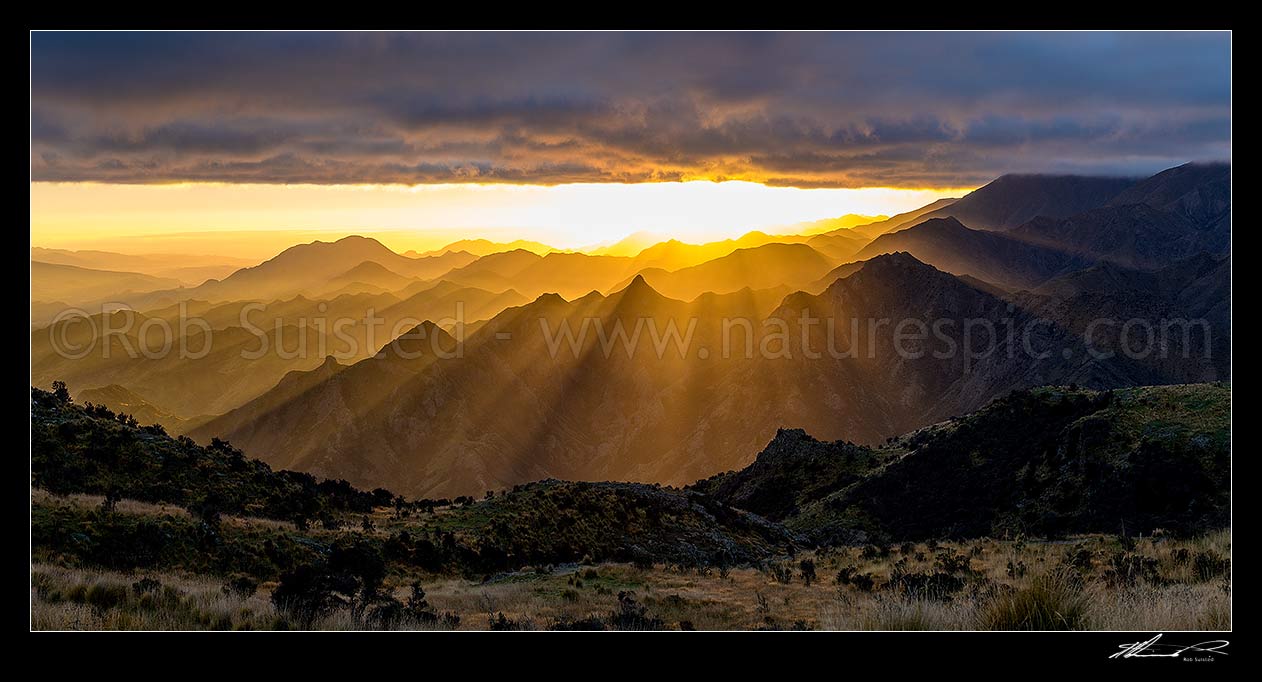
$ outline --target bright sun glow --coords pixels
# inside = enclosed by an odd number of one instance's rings
[[[262,258],[298,240],[360,234],[374,236],[396,250],[436,248],[457,239],[480,237],[503,241],[526,239],[574,249],[612,242],[644,230],[692,242],[732,238],[751,230],[775,231],[795,224],[849,214],[888,215],[911,210],[940,198],[965,194],[969,189],[806,189],[767,186],[755,183],[698,181],[681,183],[530,185],[459,184],[407,186],[233,185],[226,184],[116,185],[85,183],[31,183],[31,239],[33,246],[110,249],[134,252],[197,252]]]

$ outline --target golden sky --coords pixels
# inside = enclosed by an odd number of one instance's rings
[[[502,241],[527,238],[562,248],[580,248],[615,241],[636,232],[647,231],[695,242],[735,237],[751,230],[788,230],[793,224],[850,214],[891,215],[917,208],[940,198],[965,194],[970,188],[919,189],[771,187],[756,183],[698,181],[632,184],[600,183],[545,185],[515,184],[349,185],[308,185],[197,183],[169,184],[31,183],[31,242],[33,246],[114,250],[132,253],[179,252],[265,258],[294,243],[354,234],[373,236],[397,251],[433,249],[459,239],[482,237]]]

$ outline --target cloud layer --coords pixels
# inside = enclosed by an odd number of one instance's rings
[[[1027,34],[983,33],[595,34],[35,33],[32,37],[32,175],[36,181],[346,183],[510,182],[515,183],[618,182],[693,179],[748,179],[775,185],[928,187],[977,185],[1005,172],[1147,173],[1188,160],[1230,157],[1230,35],[1221,33]]]

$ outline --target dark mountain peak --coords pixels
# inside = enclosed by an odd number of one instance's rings
[[[647,307],[672,300],[661,294],[648,283],[643,274],[636,274],[625,288],[611,294],[607,299],[621,309],[628,306]]]
[[[938,299],[974,300],[976,296],[989,294],[952,274],[941,270],[916,258],[909,253],[900,251],[876,256],[862,263],[862,267],[847,276],[832,283],[821,296],[832,296],[844,291],[847,295],[860,294],[873,300],[881,300],[893,305],[919,305],[929,300]]]
[[[562,304],[567,304],[566,300],[558,294],[553,292],[550,292],[539,295],[535,300],[531,302],[530,306],[548,306]]]
[[[332,355],[327,355],[324,361],[321,366],[321,369],[328,369],[340,367],[341,365],[336,358]]]
[[[571,303],[579,306],[600,301],[605,299],[605,296],[596,290],[593,290],[571,302]]]
[[[1000,177],[944,208],[922,214],[922,218],[956,217],[972,229],[993,230],[1007,230],[1025,223],[1038,216],[1065,217],[1104,205],[1136,182],[1135,178],[1101,177],[1065,175],[1009,174]],[[913,227],[917,222],[908,222],[898,229]]]
[[[425,356],[433,356],[438,351],[447,352],[454,348],[457,342],[451,335],[430,320],[424,320],[382,347],[375,356],[377,359],[410,360]]]
[[[642,274],[636,274],[624,291],[636,291],[645,289],[652,290],[652,287],[647,282]]]
[[[899,270],[917,270],[938,272],[937,268],[921,261],[908,252],[904,251],[897,251],[876,256],[865,261],[863,267],[855,273],[862,272],[870,274],[882,272],[891,272]],[[953,219],[948,219],[941,222],[950,222],[962,228],[963,226]]]

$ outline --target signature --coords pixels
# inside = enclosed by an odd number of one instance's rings
[[[1212,657],[1217,654],[1228,655],[1223,649],[1230,643],[1226,640],[1212,640],[1190,645],[1175,645],[1158,643],[1163,635],[1159,634],[1146,641],[1119,645],[1119,651],[1111,655],[1109,659],[1124,658],[1178,658],[1189,652],[1193,654],[1208,654]]]

